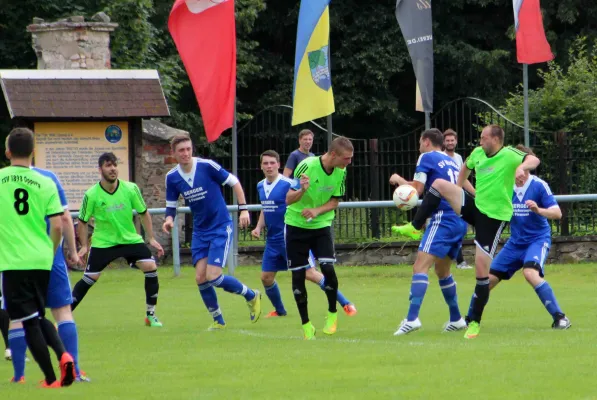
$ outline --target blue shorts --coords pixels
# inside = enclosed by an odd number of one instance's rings
[[[63,254],[62,246],[59,246],[55,257],[53,263],[50,275],[49,286],[48,284],[46,307],[53,309],[64,307],[72,304],[71,288],[66,263]]]
[[[280,242],[274,242],[272,243],[266,242],[262,262],[262,272],[274,272],[287,271],[288,267],[285,243],[284,241]],[[315,267],[315,261],[311,252],[309,252],[309,268]]]
[[[551,243],[549,239],[537,241],[527,245],[516,245],[508,241],[504,247],[493,261],[490,268],[490,273],[497,276],[501,279],[508,280],[520,269],[528,262],[535,262],[540,265],[540,276],[544,278],[544,264],[548,255]],[[498,273],[492,273],[494,271]]]
[[[210,232],[193,233],[191,247],[193,266],[200,260],[207,257],[207,264],[224,268],[231,244],[233,229],[231,223],[217,228]]]
[[[462,242],[467,230],[467,225],[462,218],[457,215],[452,211],[448,212],[444,211],[438,211],[432,216],[429,224],[426,229],[418,250],[442,259],[447,256],[452,259],[456,259],[462,244]]]

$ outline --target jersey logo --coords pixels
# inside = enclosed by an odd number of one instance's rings
[[[216,258],[214,261],[214,262],[218,263],[222,263],[221,262],[220,258]]]

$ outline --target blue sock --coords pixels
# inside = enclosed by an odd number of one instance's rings
[[[280,291],[278,285],[276,281],[270,286],[264,286],[266,295],[269,299],[274,307],[278,315],[286,315],[287,313],[284,307],[281,297]]]
[[[423,273],[413,274],[410,293],[410,304],[407,316],[407,321],[413,321],[418,318],[419,313],[428,285],[428,275]]]
[[[337,290],[337,300],[339,304],[343,307],[349,304],[352,304],[341,292],[340,290]],[[320,288],[324,291],[325,291],[325,279],[326,278],[322,277],[318,284]]]
[[[457,296],[456,283],[454,280],[452,274],[446,278],[439,280],[439,284],[443,295],[446,302],[449,308],[450,318],[450,322],[454,322],[460,320],[461,316],[458,305]]]
[[[78,353],[78,335],[77,328],[75,322],[71,320],[72,321],[63,321],[58,323],[58,333],[60,338],[63,343],[66,350],[73,358],[75,363],[75,369],[77,376],[80,376],[79,360]]]
[[[25,333],[23,328],[9,330],[8,337],[9,345],[12,355],[12,361],[14,372],[14,379],[16,383],[24,376],[25,372],[25,363],[27,344],[25,338]]]
[[[536,286],[534,289],[542,303],[550,314],[555,318],[555,314],[559,313],[563,314],[556,299],[552,289],[547,281],[543,281],[543,282]]]
[[[212,286],[219,287],[230,293],[239,294],[243,296],[247,301],[253,300],[255,297],[255,292],[242,283],[237,279],[231,276],[224,275],[220,275],[219,277],[211,281]]]
[[[213,318],[215,322],[216,321],[220,324],[224,325],[225,323],[223,316],[218,304],[217,296],[216,292],[214,288],[209,281],[199,285],[198,284],[199,291],[203,301],[206,307]]]

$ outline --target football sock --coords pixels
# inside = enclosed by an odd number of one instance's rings
[[[320,262],[320,267],[321,271],[324,276],[324,291],[328,300],[328,311],[331,313],[337,313],[337,303],[338,281],[333,264],[328,262]]]
[[[78,349],[78,334],[76,325],[74,321],[70,320],[71,321],[62,321],[57,323],[58,329],[58,334],[67,352],[73,357],[75,364],[75,369],[77,376],[80,376],[79,362]]]
[[[308,309],[308,298],[305,283],[306,276],[306,272],[304,268],[300,268],[302,269],[292,271],[292,287],[293,293],[301,319],[303,325],[309,322]]]
[[[482,278],[477,278],[477,283],[475,287],[474,297],[475,297],[474,301],[472,302],[472,306],[469,315],[470,320],[479,323],[481,322],[483,312],[484,308],[488,301],[490,289],[489,288],[489,277],[484,277]]]
[[[352,304],[342,293],[340,290],[337,290],[337,300],[339,304],[343,307],[349,304]],[[325,291],[325,277],[322,277],[318,284],[321,289]]]
[[[41,326],[39,318],[35,317],[36,318],[31,318],[22,322],[26,341],[31,353],[43,372],[47,384],[51,384],[56,381],[56,376],[52,364],[51,359]]]
[[[199,291],[203,301],[206,307],[213,318],[215,322],[216,321],[220,324],[224,325],[225,323],[223,316],[218,304],[217,294],[214,287],[212,286],[210,282],[205,282],[205,283],[198,285]]]
[[[209,281],[214,287],[219,287],[230,293],[239,294],[243,296],[246,301],[252,301],[255,297],[255,292],[242,283],[237,279],[231,276],[224,275],[222,274],[217,278],[213,280]]]
[[[56,355],[58,360],[58,362],[66,351],[64,345],[61,340],[56,329],[52,323],[44,317],[39,318],[41,330],[44,336],[45,341],[50,348],[52,348]]]
[[[157,269],[153,271],[145,272],[144,271],[145,281],[146,305],[148,306],[147,315],[153,315],[155,311],[155,307],[157,303],[159,288],[158,274]]]
[[[87,275],[84,274],[81,280],[78,281],[74,288],[72,293],[73,301],[71,306],[71,310],[75,310],[89,290],[96,282],[96,281],[91,278]]]
[[[441,195],[435,188],[431,187],[424,197],[421,204],[418,208],[414,218],[412,224],[415,229],[420,230],[424,226],[425,222],[439,206],[441,201]]]
[[[14,371],[14,381],[17,382],[24,376],[25,370],[25,364],[27,344],[25,338],[25,333],[23,328],[19,328],[10,330],[8,336],[9,345],[12,355],[12,363]]]
[[[281,297],[280,291],[278,285],[275,280],[271,286],[264,286],[265,292],[275,309],[278,315],[286,315],[287,313],[284,307]]]
[[[412,280],[410,292],[410,305],[408,311],[407,317],[407,321],[413,321],[418,318],[421,306],[429,283],[428,280],[428,275],[423,273],[417,273],[412,276]]]
[[[449,308],[450,318],[450,322],[454,322],[460,320],[461,316],[458,305],[457,296],[456,283],[454,280],[452,274],[446,278],[439,280],[439,284],[443,295],[446,302]]]
[[[540,300],[552,317],[556,318],[556,314],[563,314],[553,292],[551,287],[547,281],[543,281],[534,288]]]
[[[5,346],[5,348],[9,348],[9,339],[8,341],[9,329],[10,319],[7,312],[5,310],[1,309],[0,310],[0,331],[1,331]]]

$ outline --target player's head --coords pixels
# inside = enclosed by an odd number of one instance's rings
[[[498,125],[492,124],[494,125],[489,125],[483,128],[480,139],[480,144],[483,149],[487,155],[491,155],[495,153],[503,146],[504,140],[505,135],[503,129]]]
[[[331,162],[331,166],[337,168],[345,168],[351,163],[354,151],[354,148],[351,142],[348,138],[340,136],[333,140],[329,147],[328,154],[330,157]]]
[[[110,152],[106,152],[101,155],[98,160],[99,171],[100,171],[103,180],[109,183],[114,183],[118,178],[118,162],[117,158],[114,153]]]
[[[274,179],[278,176],[279,172],[280,164],[280,156],[276,151],[272,150],[267,150],[261,154],[260,158],[260,162],[261,168],[264,174],[267,179]]]
[[[187,164],[191,163],[193,154],[193,145],[191,140],[188,136],[182,135],[175,135],[171,140],[171,147],[172,153],[174,157],[179,164]]]
[[[457,138],[457,134],[454,130],[450,129],[447,129],[443,134],[443,145],[446,151],[452,152],[455,151],[456,146],[458,141]]]
[[[515,148],[529,155],[536,156],[532,149],[521,144],[518,144]],[[524,180],[516,180],[516,185],[519,186],[523,186],[526,182],[530,175],[530,171],[525,171],[525,176]]]
[[[312,131],[308,129],[304,129],[299,132],[299,145],[300,149],[304,152],[309,152],[313,144],[314,135]]]
[[[423,153],[429,152],[435,150],[440,150],[443,145],[443,137],[442,132],[435,128],[433,128],[424,131],[421,135],[419,143],[420,143],[420,152]]]
[[[5,154],[7,158],[11,160],[11,163],[20,160],[28,160],[30,165],[34,150],[34,133],[28,128],[21,127],[19,128],[14,128],[9,134],[6,139],[5,146]]]

